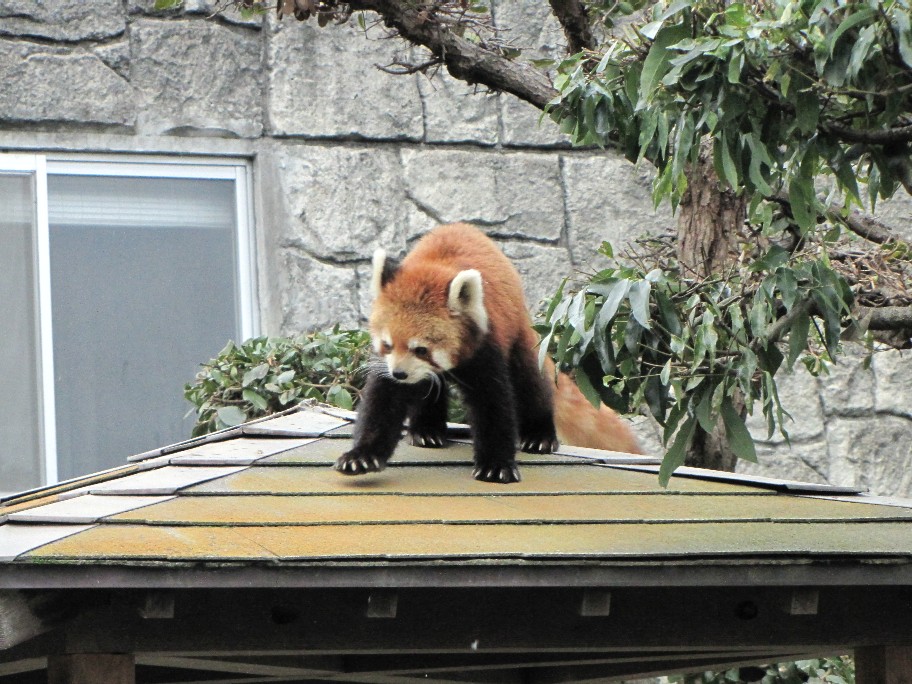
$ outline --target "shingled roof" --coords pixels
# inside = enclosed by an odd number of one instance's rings
[[[0,620],[0,681],[22,681],[72,652],[131,653],[140,681],[193,681],[186,671],[226,672],[271,681],[290,679],[406,682],[433,673],[440,680],[486,681],[491,672],[508,670],[573,680],[646,674],[829,652],[912,638],[912,620],[891,610],[897,600],[912,600],[912,501],[880,499],[854,490],[682,468],[666,489],[658,486],[656,458],[568,448],[550,456],[520,454],[523,482],[506,486],[473,481],[468,434],[456,426],[448,449],[421,449],[402,444],[386,472],[357,478],[344,477],[329,468],[351,439],[352,413],[312,407],[133,457],[121,468],[14,496],[0,503],[0,599],[21,606],[19,623]]]

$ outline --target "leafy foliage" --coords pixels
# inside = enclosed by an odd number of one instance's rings
[[[783,192],[792,207],[791,218],[804,233],[814,228],[824,207],[814,188],[821,176],[831,179],[836,190],[826,201],[844,208],[862,203],[858,180],[867,184],[869,200],[892,195],[900,183],[912,187],[909,147],[912,133],[912,13],[907,3],[899,1],[776,0],[762,3],[684,2],[680,0],[655,4],[648,22],[631,25],[622,40],[608,41],[605,53],[580,53],[562,63],[556,84],[562,94],[552,110],[562,127],[579,144],[606,144],[614,139],[630,160],[648,159],[658,168],[654,189],[656,202],[667,197],[676,206],[687,186],[686,169],[695,159],[704,138],[712,141],[714,167],[722,182],[751,198],[751,221],[768,226],[773,212],[764,202]]]
[[[645,404],[664,429],[664,440],[668,447],[659,478],[664,485],[675,468],[684,462],[686,449],[697,425],[710,433],[720,415],[731,447],[737,457],[756,461],[754,444],[736,405],[742,400],[750,410],[758,400],[771,434],[777,429],[787,437],[774,377],[782,367],[790,369],[800,357],[812,372],[820,372],[826,360],[834,356],[841,337],[843,317],[849,312],[853,297],[846,283],[830,266],[824,253],[791,253],[775,245],[758,261],[725,275],[696,280],[683,274],[668,250],[656,249],[647,258],[631,254],[631,264],[603,269],[575,293],[557,292],[547,312],[542,351],[551,348],[559,364],[577,367],[577,382],[593,404],[602,401],[627,414]],[[604,243],[602,253],[613,257],[612,246]],[[784,354],[777,345],[786,338],[789,344]],[[815,312],[821,323],[819,327],[810,312]],[[646,262],[659,265],[646,271]]]
[[[657,3],[597,51],[583,51],[562,62],[555,84],[561,93],[550,105],[551,114],[578,145],[616,145],[631,162],[648,161],[656,167],[652,193],[656,204],[668,199],[674,209],[685,199],[692,170],[708,157],[720,185],[746,201],[748,238],[728,271],[703,278],[679,265],[672,249],[594,274],[587,283],[557,293],[544,332],[562,363],[581,366],[578,376],[588,395],[629,411],[644,403],[663,427],[667,452],[662,471],[663,482],[681,462],[697,427],[709,433],[721,418],[732,451],[741,458],[754,459],[754,449],[740,410],[742,400],[749,413],[758,401],[770,431],[785,431],[774,376],[801,358],[816,373],[836,354],[840,336],[852,331],[852,305],[866,274],[832,263],[828,255],[840,241],[855,209],[893,195],[900,185],[912,190],[912,9],[903,1],[772,0],[764,3],[668,0]],[[631,12],[641,3],[608,6],[598,1],[594,9],[610,25],[618,13]],[[902,243],[895,260],[909,262]],[[903,278],[908,266],[892,270]]]
[[[193,431],[193,436],[240,424],[252,419],[286,409],[308,398],[350,410],[355,405],[366,378],[365,369],[369,361],[369,334],[360,330],[341,330],[337,327],[331,330],[314,332],[296,338],[266,337],[253,338],[239,345],[230,341],[217,357],[202,365],[194,382],[185,386],[184,395],[195,407],[197,421]]]
[[[721,672],[710,671],[694,674],[668,677],[677,684],[736,684],[743,681],[756,682],[763,684],[855,684],[854,659],[848,655],[839,657],[797,661],[746,668],[739,668]]]

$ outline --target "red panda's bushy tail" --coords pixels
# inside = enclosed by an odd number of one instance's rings
[[[554,405],[555,425],[559,441],[566,445],[637,454],[642,454],[638,441],[629,425],[608,406],[602,405],[597,409],[587,400],[569,375],[562,372],[557,374],[557,381],[554,390]],[[548,377],[554,377],[554,366],[548,361],[544,370]]]

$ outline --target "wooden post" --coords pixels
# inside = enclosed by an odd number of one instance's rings
[[[135,684],[135,657],[131,654],[104,654],[89,653],[83,654],[52,655],[48,659],[48,684]]]
[[[900,646],[883,646],[863,647],[855,650],[856,684],[912,684],[912,646],[908,645]]]

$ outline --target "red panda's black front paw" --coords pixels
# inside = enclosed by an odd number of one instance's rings
[[[521,477],[517,466],[515,462],[505,462],[477,465],[473,471],[473,476],[476,480],[495,483],[508,484],[521,481]]]
[[[526,453],[530,453],[545,454],[552,453],[558,450],[560,446],[559,442],[555,436],[535,436],[531,437],[526,437],[521,440],[520,450]]]
[[[345,453],[336,460],[334,467],[335,470],[345,475],[359,475],[371,472],[378,472],[382,470],[386,467],[386,462],[375,457],[364,454],[357,450],[353,449]]]

